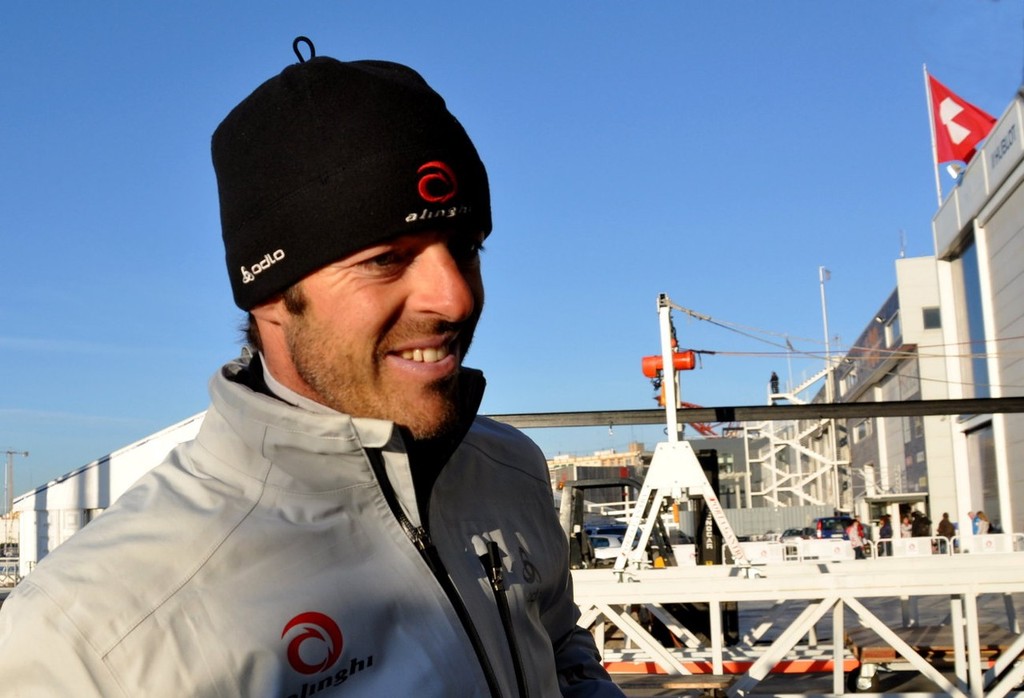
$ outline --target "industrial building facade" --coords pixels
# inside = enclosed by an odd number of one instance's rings
[[[827,400],[829,391],[820,384],[831,381],[838,402],[877,402],[1021,396],[1024,392],[1024,153],[1020,136],[1024,117],[1024,90],[1011,103],[932,220],[935,256],[896,260],[896,288],[873,315],[847,355],[835,359],[822,373],[778,398],[800,403]],[[860,514],[866,520],[876,520],[882,514],[917,509],[937,521],[943,512],[959,523],[967,522],[967,513],[982,510],[1004,531],[1024,531],[1024,414],[976,414],[915,417],[872,417],[846,421],[812,420],[746,425],[753,490],[750,506],[792,506],[832,504],[836,509]]]
[[[1023,89],[997,122],[983,146],[933,220],[943,334],[951,398],[1021,396],[1024,392],[1024,185],[1024,150],[1020,136],[1024,119],[1024,93]],[[958,515],[981,508],[1007,531],[1024,531],[1024,514],[1020,503],[1024,495],[1024,414],[985,414],[960,417],[952,422],[953,475],[956,485]]]

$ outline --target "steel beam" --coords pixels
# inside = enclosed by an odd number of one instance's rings
[[[994,398],[897,401],[791,405],[700,407],[680,410],[679,421],[689,423],[710,423],[763,421],[945,415],[968,415],[1024,412],[1024,396]],[[485,415],[492,419],[519,428],[538,428],[640,425],[665,424],[665,412],[661,409],[499,414]]]

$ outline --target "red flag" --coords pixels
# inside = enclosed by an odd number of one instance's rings
[[[957,96],[929,74],[928,78],[931,97],[931,107],[935,136],[936,159],[937,163],[953,161],[969,162],[975,153],[975,148],[980,141],[987,136],[997,120],[984,111]]]

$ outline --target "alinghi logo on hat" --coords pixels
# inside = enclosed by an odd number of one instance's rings
[[[429,204],[444,204],[454,198],[458,191],[458,185],[456,177],[450,166],[440,161],[431,161],[419,167],[417,173],[421,175],[417,186],[420,197]],[[468,214],[472,209],[471,205],[463,204],[459,206],[452,206],[436,208],[424,208],[420,213],[412,212],[408,214],[404,220],[408,223],[437,218],[454,218],[460,215]]]
[[[418,184],[418,192],[425,201],[439,204],[447,202],[455,196],[458,190],[457,180],[453,171],[447,164],[440,161],[431,161],[421,166],[417,172],[422,175]]]

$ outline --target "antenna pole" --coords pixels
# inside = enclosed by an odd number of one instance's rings
[[[16,454],[24,457],[28,457],[29,451],[5,450],[6,459],[5,482],[5,508],[4,515],[9,517],[13,508],[13,491],[14,487],[13,480],[13,459]]]

